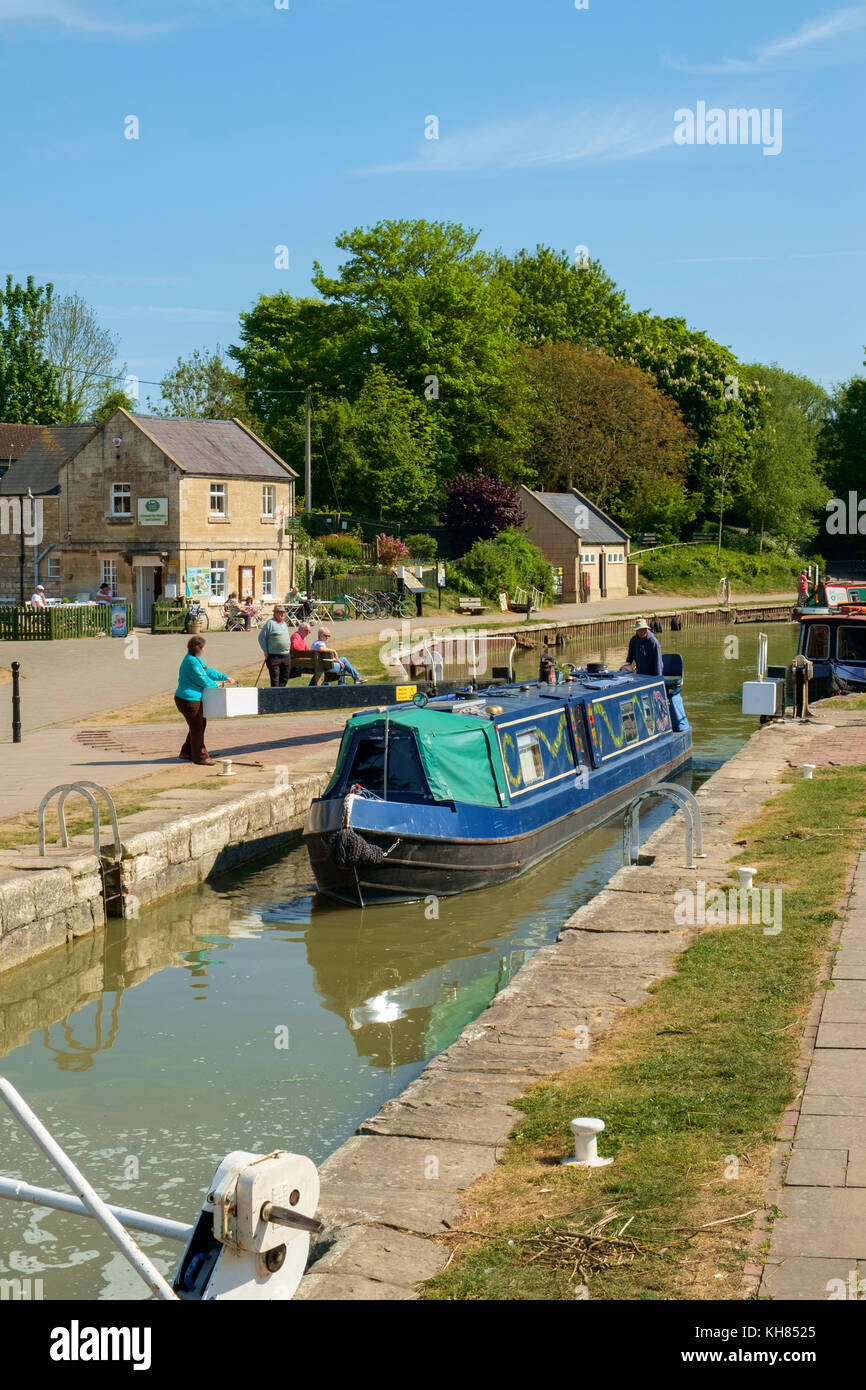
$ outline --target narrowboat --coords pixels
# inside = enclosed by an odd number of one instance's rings
[[[811,695],[818,697],[866,690],[866,604],[842,603],[835,607],[800,609],[797,655],[805,657],[812,665]]]
[[[556,681],[502,684],[429,698],[419,693],[412,702],[355,714],[346,724],[334,774],[322,797],[311,802],[303,836],[319,890],[333,900],[357,906],[448,896],[505,882],[522,874],[579,835],[622,809],[638,792],[676,774],[691,761],[691,734],[681,699],[682,659],[666,655],[663,678],[602,669],[572,668]]]

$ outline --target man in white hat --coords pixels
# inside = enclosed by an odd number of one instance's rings
[[[48,607],[44,588],[41,584],[37,584],[30,600],[31,607],[40,609],[44,609]]]
[[[634,623],[633,634],[628,647],[625,666],[621,669],[633,669],[637,674],[660,677],[663,673],[663,667],[661,647],[657,639],[650,630],[646,618],[640,617]]]

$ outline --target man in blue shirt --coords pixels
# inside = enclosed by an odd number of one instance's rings
[[[641,617],[634,622],[634,633],[629,643],[624,669],[634,668],[637,674],[660,677],[663,673],[663,665],[661,648],[657,639],[652,633],[646,620]]]

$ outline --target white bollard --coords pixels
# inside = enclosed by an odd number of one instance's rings
[[[740,891],[749,891],[752,887],[754,877],[757,871],[754,867],[745,866],[737,869]]]
[[[613,1158],[604,1158],[599,1156],[597,1150],[597,1137],[605,1128],[604,1122],[596,1118],[579,1117],[571,1120],[571,1127],[575,1140],[575,1157],[561,1160],[564,1166],[589,1167],[605,1166],[613,1162]]]
[[[227,777],[235,775],[232,768],[232,758],[221,758],[220,761],[222,765],[220,770],[217,775],[221,777]]]
[[[803,764],[802,767],[803,775],[806,780],[810,780],[813,778],[813,774],[816,765],[808,764]]]

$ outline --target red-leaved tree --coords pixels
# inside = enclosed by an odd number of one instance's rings
[[[477,540],[491,539],[501,531],[511,527],[521,529],[527,519],[520,504],[518,490],[501,479],[477,472],[473,475],[459,474],[444,484],[447,500],[441,518],[452,534],[461,554],[468,550]]]

